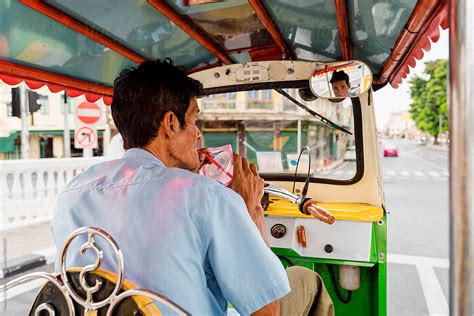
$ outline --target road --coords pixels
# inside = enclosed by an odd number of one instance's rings
[[[418,145],[412,142],[389,140],[397,145],[400,157],[382,157],[383,140],[380,145],[381,170],[383,177],[386,209],[389,213],[388,218],[388,315],[448,315],[449,284],[449,259],[448,186],[448,151],[443,148]],[[355,162],[346,162],[332,171],[322,173],[325,177],[348,179],[355,174]]]
[[[423,315],[448,315],[448,269],[449,265],[448,236],[448,151],[443,149],[417,145],[406,141],[398,141],[399,157],[381,157],[381,171],[383,175],[386,208],[389,212],[388,223],[388,306],[388,315],[418,316]],[[0,315],[25,315],[25,302],[33,300],[34,292],[24,288],[22,294],[8,300],[8,312],[0,310]],[[354,162],[346,162],[334,170],[337,176],[346,178],[354,169]],[[52,271],[53,267],[49,265],[46,270]]]
[[[387,209],[390,213],[388,221],[388,254],[400,254],[405,256],[406,262],[414,261],[418,264],[402,264],[403,260],[388,265],[388,307],[389,315],[448,315],[449,285],[449,249],[448,150],[423,146],[401,141],[397,143],[399,150],[399,158],[381,158],[381,167],[384,177],[384,189]],[[423,263],[417,257],[428,258]]]

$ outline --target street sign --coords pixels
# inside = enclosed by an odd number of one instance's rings
[[[98,123],[101,117],[101,110],[99,106],[97,104],[88,102],[82,102],[77,106],[76,111],[76,117],[78,121],[78,125],[82,124],[83,125],[94,125],[94,124]]]
[[[74,136],[74,145],[76,149],[97,148],[98,146],[98,139],[97,132],[96,130],[89,126],[81,126],[76,129]]]

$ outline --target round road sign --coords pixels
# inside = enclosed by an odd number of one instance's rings
[[[85,124],[91,125],[97,123],[99,120],[101,116],[101,112],[100,108],[97,104],[88,102],[81,102],[83,103],[79,104],[76,110],[76,113],[78,120]]]
[[[95,130],[88,126],[83,126],[76,130],[74,137],[76,143],[78,148],[86,148],[95,147],[95,145],[97,141],[97,134]]]

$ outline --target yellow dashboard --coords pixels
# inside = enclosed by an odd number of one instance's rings
[[[317,205],[325,208],[338,220],[368,222],[375,222],[379,220],[383,217],[383,208],[366,204],[356,203],[317,203]],[[308,218],[312,218],[312,216],[302,214],[295,203],[275,196],[270,196],[270,204],[265,214],[272,216],[297,217]]]

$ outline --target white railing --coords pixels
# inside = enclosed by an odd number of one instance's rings
[[[51,220],[55,201],[57,195],[74,176],[92,165],[107,159],[103,157],[87,158],[49,159],[16,160],[0,161],[0,230],[18,227],[48,220]]]

